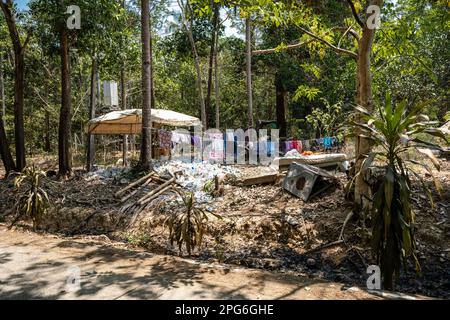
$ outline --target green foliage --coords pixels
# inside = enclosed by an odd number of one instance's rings
[[[325,99],[321,99],[324,103],[325,107],[323,108],[313,108],[310,115],[306,116],[306,121],[312,125],[315,130],[319,132],[320,136],[333,136],[337,129],[338,121],[343,119],[342,106],[342,101],[332,105]]]
[[[353,122],[354,129],[361,131],[361,135],[371,140],[376,151],[367,154],[357,175],[366,175],[370,167],[378,167],[384,174],[378,188],[375,192],[371,211],[372,225],[372,247],[382,271],[384,288],[393,289],[393,278],[399,276],[402,261],[406,270],[408,258],[411,258],[417,271],[421,269],[416,255],[415,228],[415,213],[411,204],[411,176],[417,178],[425,190],[433,204],[432,194],[430,190],[416,171],[418,166],[427,170],[428,174],[433,174],[431,169],[426,163],[409,159],[405,156],[409,150],[415,150],[428,157],[439,171],[439,163],[430,149],[441,150],[439,146],[421,139],[417,136],[424,134],[446,138],[441,130],[433,127],[437,123],[429,121],[428,117],[420,113],[427,104],[421,104],[417,105],[408,110],[406,100],[393,105],[390,95],[386,95],[384,105],[379,104],[378,109],[379,114],[376,118],[360,106],[356,108],[365,122]],[[435,179],[437,190],[441,190],[440,184]]]
[[[320,89],[312,87],[309,87],[305,85],[300,85],[296,91],[294,95],[293,100],[296,101],[300,100],[302,98],[306,98],[310,101],[312,101],[316,98],[319,93],[321,93]]]
[[[195,248],[201,246],[202,240],[207,227],[207,222],[209,219],[206,211],[198,207],[195,202],[194,196],[192,193],[188,193],[182,196],[183,203],[186,210],[180,213],[176,212],[171,215],[166,222],[169,228],[170,236],[169,235],[171,246],[175,243],[178,245],[180,251],[182,251],[182,246],[184,245],[189,256]],[[221,218],[220,216],[210,213],[217,218]]]
[[[50,205],[47,193],[41,186],[42,179],[46,174],[33,166],[24,169],[15,180],[14,185],[17,195],[17,199],[14,208],[16,216],[11,226],[11,227],[22,218],[32,218],[34,230],[38,227],[42,217]]]
[[[133,234],[134,233],[129,233],[125,235],[125,236],[128,242],[133,245],[143,247],[147,246],[151,241],[151,236],[145,233]]]
[[[444,119],[446,121],[450,121],[450,111],[449,111],[445,114]]]

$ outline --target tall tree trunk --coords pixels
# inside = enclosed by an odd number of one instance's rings
[[[14,119],[15,127],[15,136],[16,158],[17,171],[21,171],[26,167],[25,152],[24,122],[24,69],[25,65],[24,58],[23,54],[16,54],[15,57],[16,64],[15,67],[15,80],[14,87],[15,95],[14,111],[15,115]]]
[[[150,28],[150,73],[151,93],[151,104],[152,108],[156,108],[156,101],[154,83],[154,70],[153,51],[153,46],[152,27],[152,19],[150,18],[149,22]],[[151,12],[150,15],[151,16]]]
[[[58,148],[59,162],[59,175],[62,177],[66,177],[71,174],[72,165],[71,162],[71,114],[72,112],[71,97],[70,62],[69,57],[69,48],[67,30],[64,22],[60,27],[60,40],[61,72],[61,106],[59,124],[58,142],[59,142]]]
[[[287,134],[286,111],[286,103],[285,99],[286,95],[286,90],[280,76],[277,74],[275,77],[276,99],[276,117],[280,132],[280,138],[287,138]]]
[[[125,58],[126,57],[122,56],[122,60],[123,59],[120,71],[121,91],[121,109],[126,111],[127,107],[127,94],[126,71]],[[122,162],[124,167],[128,167],[128,135],[123,135],[122,156]],[[121,5],[122,9],[126,10],[125,0],[123,0]],[[124,45],[123,37],[121,37],[120,42],[121,47],[125,46]],[[150,53],[152,56],[152,43],[150,43]],[[152,84],[153,89],[153,83],[151,80]],[[152,100],[152,105],[154,105],[153,102]]]
[[[143,98],[142,107],[142,139],[140,160],[143,169],[150,169],[151,165],[152,146],[151,135],[151,130],[152,126],[151,119],[151,57],[150,44],[151,38],[150,27],[150,23],[149,0],[141,0],[141,26],[142,48],[142,100]]]
[[[207,129],[207,120],[206,109],[203,91],[202,82],[201,70],[200,65],[200,58],[199,58],[194,38],[192,29],[193,29],[192,17],[193,13],[188,0],[184,6],[181,0],[177,0],[180,8],[182,12],[182,18],[185,29],[192,48],[194,58],[194,62],[196,71],[196,81],[199,98],[201,115],[201,119],[204,131]],[[191,15],[188,21],[187,14]]]
[[[362,35],[359,41],[358,46],[357,71],[357,104],[365,108],[370,112],[374,111],[372,91],[371,58],[375,29],[369,29],[365,23],[364,25]],[[364,177],[361,173],[356,179],[355,184],[355,203],[362,209],[366,206],[367,198],[370,197],[370,186],[364,181]],[[372,145],[369,140],[359,136],[358,135],[355,142],[356,164],[356,172],[360,171],[363,161],[363,155],[367,155],[371,150]],[[370,3],[378,6],[381,8],[383,4],[383,0],[374,0]],[[358,118],[358,122],[362,121],[362,119]]]
[[[210,48],[208,71],[207,94],[205,102],[206,115],[207,119],[211,118],[207,114],[212,114],[211,101],[213,81],[213,74],[214,62],[216,61],[215,57],[216,53],[216,39],[219,17],[219,4],[214,4],[214,11],[212,21],[212,25],[213,25],[211,37]]]
[[[97,86],[96,79],[98,71],[98,64],[95,55],[92,58],[91,74],[90,85],[90,90],[89,113],[89,119],[91,120],[95,118],[96,109],[97,101]],[[86,168],[89,173],[93,170],[95,155],[95,135],[88,133],[88,137],[87,142],[88,140],[87,153],[87,161]]]
[[[253,103],[252,80],[252,54],[251,25],[251,21],[249,16],[246,20],[246,64],[247,86],[248,108],[248,128],[254,128],[253,107]]]
[[[125,66],[126,65],[122,64],[121,69],[121,77],[120,75],[121,81],[121,109],[126,111],[127,107],[127,102],[126,81],[126,75]],[[127,158],[128,150],[128,135],[123,135],[123,153],[122,158],[123,162],[123,166],[127,167],[128,165],[128,156]]]
[[[24,120],[24,80],[25,64],[24,57],[25,51],[30,35],[28,34],[24,44],[21,43],[20,36],[17,27],[14,13],[12,12],[13,2],[9,0],[5,2],[0,1],[0,5],[4,14],[13,46],[14,54],[14,71],[15,75],[14,88],[14,113],[15,135],[16,159],[16,169],[21,172],[26,165],[25,154]]]
[[[219,81],[220,77],[220,69],[218,61],[218,46],[219,34],[217,30],[216,35],[215,53],[214,56],[214,65],[215,73],[214,71],[215,85],[214,83],[215,91],[215,105],[216,109],[215,116],[215,124],[217,129],[220,129],[220,105],[221,101],[220,92],[220,85]]]
[[[51,143],[50,124],[50,113],[47,109],[45,112],[45,144],[44,148],[45,152],[51,152]]]
[[[16,167],[12,156],[10,150],[5,129],[4,124],[3,114],[0,114],[0,155],[4,165],[6,173],[7,174],[12,171],[16,171]]]
[[[0,114],[0,155],[4,165],[6,173],[7,174],[12,171],[17,170],[10,150],[9,143],[7,139],[6,131],[5,126],[6,128],[6,121],[4,117],[6,116],[6,106],[4,85],[3,70],[3,56],[4,55],[0,54],[0,91],[2,103],[2,110]]]
[[[6,114],[6,106],[5,95],[4,76],[3,56],[4,55],[0,53],[0,98],[2,101],[2,116],[4,117]],[[4,118],[2,118],[4,128],[5,126],[6,128],[6,123]]]

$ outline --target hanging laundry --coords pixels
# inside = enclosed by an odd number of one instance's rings
[[[178,144],[191,145],[191,138],[190,134],[182,133],[180,133],[176,131],[172,131],[172,135],[171,140],[174,144]]]
[[[235,141],[235,136],[233,132],[226,132],[226,140],[231,142]]]
[[[324,148],[327,149],[331,149],[332,147],[332,139],[331,137],[328,137],[324,138]]]
[[[292,150],[293,149],[294,149],[292,141],[286,141],[285,144],[285,152],[288,152]]]
[[[261,137],[258,143],[258,151],[260,155],[263,154],[267,155],[267,147],[268,142],[267,137]]]
[[[303,148],[302,143],[302,142],[298,140],[294,140],[292,143],[293,149],[295,149],[300,153],[301,153]]]
[[[207,138],[211,139],[211,147],[209,157],[211,160],[222,161],[223,161],[224,155],[224,145],[223,134],[221,133],[209,133]]]
[[[198,136],[193,136],[192,139],[192,144],[195,146],[193,147],[200,148],[201,148],[201,138]]]
[[[168,131],[164,130],[158,130],[158,139],[159,147],[162,148],[166,149],[170,149],[172,144],[172,133]]]

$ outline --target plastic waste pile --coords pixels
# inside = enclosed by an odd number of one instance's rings
[[[112,180],[121,178],[123,175],[127,174],[130,170],[130,168],[114,167],[110,167],[106,168],[99,168],[95,171],[87,173],[84,177],[85,181],[102,180]]]
[[[226,166],[204,162],[185,163],[180,161],[169,161],[171,162],[155,163],[154,165],[154,169],[160,176],[173,175],[177,172],[181,172],[177,176],[177,183],[188,191],[193,192],[197,202],[202,203],[209,202],[213,199],[209,194],[203,191],[204,185],[216,177],[216,176],[220,179],[224,179],[226,175],[232,175],[238,178],[241,174],[238,169]]]

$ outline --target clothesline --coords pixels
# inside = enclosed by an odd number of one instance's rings
[[[284,142],[287,148],[290,149],[298,148],[303,146],[309,149],[309,147],[314,146],[320,146],[322,145],[327,148],[331,147],[337,144],[342,142],[337,137],[333,136],[331,137],[327,137],[315,139],[288,139]],[[192,143],[195,145],[200,145],[202,137],[188,133],[181,133],[177,131],[169,131],[162,129],[158,129],[159,141],[163,144],[167,144],[169,140],[175,143]],[[225,140],[230,141],[235,140],[236,136],[227,132],[226,134],[218,133],[207,133],[207,140]],[[270,141],[267,136],[259,139],[259,142]]]

